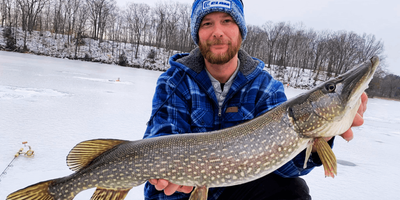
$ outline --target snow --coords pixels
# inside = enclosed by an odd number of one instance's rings
[[[32,158],[21,156],[15,159],[13,166],[7,170],[7,174],[0,176],[0,199],[5,199],[8,194],[31,184],[68,175],[72,173],[67,167],[65,159],[71,148],[81,141],[99,138],[110,138],[130,140],[141,139],[151,112],[151,103],[157,79],[161,72],[103,64],[0,51],[0,173],[4,170],[20,148],[29,149],[21,143],[27,141],[36,155]],[[397,152],[400,141],[400,102],[369,98],[368,109],[364,116],[365,122],[363,126],[353,129],[356,138],[349,143],[338,137],[334,149],[338,161],[338,176],[333,179],[324,177],[323,168],[318,168],[305,177],[309,185],[313,199],[397,199],[397,187],[400,183],[400,174],[397,163]],[[143,185],[132,189],[126,199],[143,199]],[[95,189],[90,189],[78,194],[75,199],[80,200],[89,199]],[[292,97],[304,91],[287,88],[287,96]]]

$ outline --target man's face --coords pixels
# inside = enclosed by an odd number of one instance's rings
[[[207,61],[213,64],[224,64],[231,60],[238,52],[240,48],[242,40],[239,28],[233,19],[229,14],[222,12],[214,12],[205,16],[202,21],[200,25],[199,32],[199,43],[200,51]]]

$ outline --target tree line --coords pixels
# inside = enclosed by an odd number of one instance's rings
[[[195,46],[190,37],[190,5],[174,2],[160,2],[154,8],[146,4],[129,2],[123,9],[118,7],[115,0],[0,0],[0,14],[1,26],[14,27],[21,27],[25,33],[24,39],[26,40],[26,35],[34,31],[48,31],[53,32],[56,38],[58,34],[70,36],[68,44],[75,44],[82,38],[89,37],[100,41],[100,43],[105,40],[129,43],[138,45],[141,44],[154,46],[159,48],[163,48],[187,52],[194,48]]]
[[[145,45],[182,52],[188,52],[196,47],[190,36],[190,19],[191,5],[177,2],[159,2],[154,7],[144,4],[131,2],[122,8],[118,7],[115,0],[0,0],[0,13],[1,27],[9,27],[7,35],[12,38],[13,34],[12,29],[18,27],[23,29],[24,50],[27,50],[26,42],[27,38],[32,31],[42,32],[47,31],[51,32],[56,39],[58,35],[67,35],[68,39],[65,45],[78,47],[82,38],[91,38],[99,41],[99,45],[104,41],[130,43],[135,49],[135,58],[138,58],[139,45]],[[361,35],[347,31],[316,31],[307,28],[301,24],[293,24],[286,22],[280,22],[276,23],[269,21],[260,26],[248,24],[248,37],[243,43],[241,47],[251,55],[264,61],[270,73],[283,82],[294,82],[300,86],[300,74],[307,70],[311,71],[310,76],[315,84],[319,81],[324,81],[348,70],[352,67],[374,55],[378,55],[384,63],[384,45],[382,41],[376,39],[374,35],[365,34]],[[379,86],[380,88],[387,84],[386,75],[384,72],[375,78],[380,80]]]

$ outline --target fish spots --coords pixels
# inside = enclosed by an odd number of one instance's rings
[[[275,157],[275,154],[273,153],[268,157],[273,158]]]
[[[251,173],[252,169],[250,166],[249,168],[248,168],[246,173],[249,174]]]
[[[263,164],[264,167],[268,166],[272,163],[271,162],[267,162]]]
[[[220,158],[216,158],[216,159],[209,160],[210,163],[219,162],[222,160]]]

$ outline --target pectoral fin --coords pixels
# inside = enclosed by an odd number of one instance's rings
[[[191,200],[207,200],[208,192],[208,187],[206,186],[196,186],[192,193],[191,194],[190,198],[188,199]]]
[[[98,187],[94,193],[91,198],[91,200],[123,200],[126,196],[131,188],[125,189],[116,189],[102,188]]]
[[[322,138],[316,138],[314,141],[314,146],[316,149],[320,159],[324,167],[325,175],[326,177],[330,177],[334,178],[335,175],[337,175],[337,163],[336,158],[331,148],[327,142]]]
[[[310,141],[307,147],[306,152],[305,159],[303,167],[305,170],[307,167],[307,163],[310,157],[312,150],[314,142],[312,141]]]

